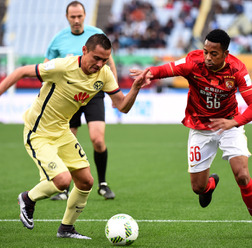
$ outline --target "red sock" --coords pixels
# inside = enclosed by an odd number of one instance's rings
[[[215,188],[216,186],[215,181],[213,177],[210,177],[208,181],[208,183],[205,190],[202,194],[204,194],[208,192],[210,190],[216,189]]]
[[[252,216],[252,180],[251,178],[248,184],[244,186],[245,185],[239,185],[241,192],[242,197],[244,202],[246,205],[251,216]]]

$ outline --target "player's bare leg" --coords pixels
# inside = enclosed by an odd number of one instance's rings
[[[249,173],[248,164],[248,157],[244,156],[238,156],[230,159],[230,164],[237,183],[240,188],[242,197],[244,202],[245,203],[250,214],[252,217],[252,181]]]
[[[212,194],[214,191],[219,181],[219,178],[217,174],[211,174],[209,177],[209,169],[206,170],[201,172],[195,173],[191,173],[190,175],[192,188],[195,193],[199,195],[199,202],[202,208],[203,207],[204,208],[208,206],[210,203],[212,199]]]

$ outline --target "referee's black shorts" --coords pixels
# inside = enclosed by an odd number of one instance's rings
[[[81,126],[81,116],[83,112],[87,123],[91,121],[105,121],[105,114],[104,97],[104,93],[105,92],[101,91],[97,94],[96,94],[94,98],[92,98],[86,106],[82,106],[74,115],[70,121],[70,127],[77,127]]]

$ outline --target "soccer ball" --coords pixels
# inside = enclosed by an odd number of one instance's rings
[[[119,214],[112,216],[107,222],[107,223],[105,227],[105,234],[108,240],[114,245],[121,245],[121,246],[125,245],[129,245],[131,244],[137,239],[139,230],[137,222],[130,216],[126,214]]]

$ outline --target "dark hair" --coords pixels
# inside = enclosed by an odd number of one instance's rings
[[[99,45],[105,49],[106,50],[112,49],[111,48],[112,46],[110,41],[108,37],[104,34],[95,34],[91,36],[90,36],[85,45],[86,46],[88,51],[92,51],[95,50],[96,46]]]
[[[68,10],[70,6],[74,6],[74,7],[78,5],[81,5],[84,11],[85,14],[85,8],[83,4],[81,2],[77,1],[73,1],[71,2],[67,5],[66,12],[67,16],[68,14]]]
[[[206,41],[206,39],[212,42],[216,43],[220,43],[223,50],[224,51],[228,50],[228,49],[230,42],[230,38],[228,34],[223,30],[219,29],[215,29],[208,33],[208,34],[205,39]]]

